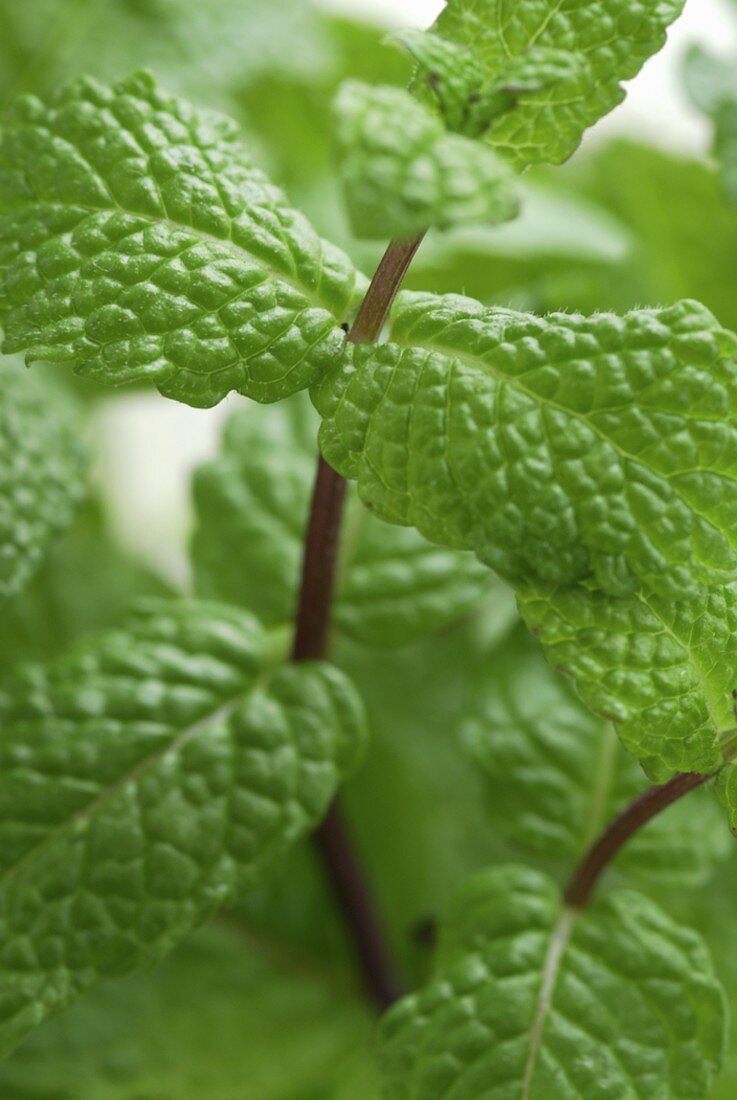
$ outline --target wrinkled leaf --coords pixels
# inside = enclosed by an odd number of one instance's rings
[[[569,0],[517,0],[512,4],[502,4],[495,0],[449,0],[434,28],[438,34],[469,48],[487,72],[487,84],[514,87],[515,69],[530,51],[562,51],[571,55],[569,66],[561,65],[556,78],[542,88],[534,84],[528,92],[523,87],[513,106],[496,120],[487,137],[491,145],[520,169],[542,161],[560,164],[576,150],[586,129],[619,104],[624,98],[623,82],[634,77],[648,58],[664,46],[667,28],[683,9],[683,0]]]
[[[0,1052],[7,1054],[36,1026],[101,980],[156,961],[226,900],[259,885],[285,849],[320,820],[343,774],[354,765],[363,737],[362,709],[345,676],[325,664],[292,665],[269,673],[268,638],[256,620],[244,612],[218,605],[149,601],[124,626],[93,639],[46,668],[33,665],[11,677],[0,696],[0,785],[2,854],[0,896]]]
[[[652,778],[664,780],[677,770],[713,773],[722,763],[721,737],[735,726],[732,692],[737,686],[737,588],[733,583],[699,591],[693,596],[668,599],[641,592],[629,599],[617,599],[600,592],[532,585],[519,592],[520,609],[529,627],[539,635],[550,664],[570,675],[586,704],[604,719],[614,722],[626,748],[639,758]]]
[[[249,160],[234,125],[219,116],[204,114],[158,89],[150,76],[139,73],[110,88],[85,79],[70,86],[45,105],[35,99],[20,100],[0,144],[0,314],[7,351],[25,351],[27,359],[69,363],[77,373],[113,384],[142,380],[154,381],[161,393],[199,407],[210,407],[234,390],[268,403],[310,385],[340,356],[345,338],[338,324],[354,297],[356,276],[346,256],[323,241]]]
[[[520,207],[513,174],[494,152],[469,138],[447,132],[438,116],[404,90],[387,86],[376,87],[352,81],[343,85],[336,103],[336,142],[339,166],[350,220],[355,235],[361,238],[411,238],[431,226],[443,229],[470,223],[500,224],[515,217]]]
[[[382,1025],[382,1050],[388,1100],[478,1100],[482,1097],[514,1097],[523,1100],[587,1100],[658,1095],[663,1100],[701,1100],[706,1097],[722,1058],[725,1028],[723,996],[706,949],[698,934],[676,923],[644,896],[626,891],[598,902],[582,915],[564,908],[552,882],[528,870],[509,867],[493,869],[471,881],[460,895],[450,919],[435,981],[391,1010]]]
[[[323,420],[320,439],[324,456],[341,473],[357,481],[362,500],[388,522],[415,526],[427,537],[445,546],[471,550],[514,585],[535,578],[558,584],[593,583],[610,593],[624,596],[642,585],[669,596],[695,592],[700,582],[728,580],[737,564],[737,341],[698,303],[684,302],[667,309],[635,311],[625,316],[554,314],[544,318],[481,305],[461,297],[406,294],[397,306],[389,345],[359,348],[312,393]]]
[[[520,628],[490,657],[487,673],[472,696],[470,712],[463,723],[464,741],[483,773],[487,812],[493,827],[527,857],[564,867],[566,874],[618,813],[647,788],[646,780],[634,760],[620,746],[611,725],[588,711],[564,678],[548,667],[536,643]],[[696,886],[705,881],[717,862],[725,859],[732,845],[722,815],[710,791],[695,792],[654,819],[619,852],[616,863],[620,870],[651,883],[657,882]]]

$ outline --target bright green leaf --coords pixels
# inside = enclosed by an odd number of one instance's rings
[[[463,724],[464,740],[483,772],[487,811],[494,828],[526,856],[571,867],[602,832],[606,825],[648,785],[634,760],[620,746],[611,725],[587,711],[570,685],[546,664],[537,644],[520,628],[490,657],[488,672],[473,694],[471,709]],[[700,790],[656,818],[623,849],[616,860],[619,869],[652,882],[697,885],[703,883],[717,861],[726,857],[731,845],[723,817],[710,792]]]
[[[282,624],[293,617],[317,453],[317,419],[307,404],[297,399],[265,410],[243,409],[228,419],[221,456],[196,471],[194,489],[197,523],[191,547],[198,594],[248,607],[270,624]],[[342,633],[373,647],[405,645],[450,623],[480,600],[489,587],[488,571],[469,554],[436,547],[412,529],[392,528],[372,517],[353,496],[349,500],[340,558],[335,623]]]
[[[700,304],[686,301],[668,309],[636,311],[625,316],[553,314],[545,318],[484,306],[465,298],[405,294],[394,315],[392,343],[378,348],[360,347],[312,393],[324,421],[320,438],[325,457],[340,473],[357,480],[362,499],[385,521],[413,526],[441,545],[474,550],[482,560],[516,585],[534,577],[561,584],[592,582],[619,596],[644,585],[655,592],[682,595],[703,580],[727,580],[737,565],[737,343]]]
[[[725,1029],[723,996],[705,946],[697,934],[675,922],[645,897],[627,891],[598,902],[582,915],[564,908],[552,882],[526,869],[497,868],[472,880],[458,898],[442,948],[438,978],[423,991],[400,1002],[383,1021],[382,1048],[387,1100],[464,1100],[497,1097],[524,1100],[600,1100],[657,1096],[662,1100],[704,1100],[722,1059]]]
[[[519,169],[542,161],[560,164],[576,150],[586,129],[619,104],[625,96],[621,83],[634,77],[647,59],[664,45],[667,27],[679,16],[685,0],[593,0],[521,0],[505,5],[496,0],[449,0],[435,25],[435,32],[470,49],[486,70],[488,85],[514,86],[514,73],[520,59],[534,51],[559,51],[571,54],[570,66],[561,66],[556,80],[521,91],[512,107],[496,120],[487,138],[493,146]],[[555,66],[548,75],[556,77]]]
[[[338,324],[355,296],[356,276],[346,256],[322,241],[260,172],[252,166],[231,122],[199,111],[157,89],[151,77],[140,73],[109,89],[90,80],[75,83],[57,95],[47,107],[34,98],[20,101],[0,143],[0,316],[5,332],[5,350],[26,352],[28,358],[70,363],[79,374],[115,384],[147,378],[164,394],[202,408],[212,406],[233,390],[268,403],[310,385],[341,356],[345,338]]]
[[[0,603],[16,595],[27,584],[47,553],[56,535],[70,524],[77,504],[84,490],[84,450],[79,441],[79,428],[72,410],[54,385],[50,385],[40,376],[32,376],[16,362],[0,359]]]
[[[449,130],[470,137],[477,137],[487,129],[491,120],[488,98],[484,96],[482,90],[486,74],[471,50],[431,33],[409,29],[394,36],[391,40],[408,51],[418,65],[412,89],[422,100],[436,106]]]
[[[387,86],[375,87],[351,80],[342,86],[336,103],[337,151],[348,211],[354,233],[360,238],[409,238],[432,226],[442,229],[469,223],[500,224],[515,217],[519,208],[514,176],[508,167],[488,148],[458,134],[448,133],[439,117],[405,90]]]
[[[588,707],[605,719],[614,722],[626,748],[640,759],[651,777],[664,779],[677,770],[712,773],[723,763],[719,737],[735,726],[732,692],[737,686],[737,586],[732,583],[698,591],[693,597],[663,598],[641,592],[628,599],[612,598],[600,592],[532,584],[519,593],[520,608],[530,629],[539,634],[549,662],[570,676]]]
[[[7,1054],[36,1026],[100,980],[157,960],[225,901],[258,885],[289,845],[320,820],[343,774],[353,767],[363,739],[362,710],[356,694],[343,675],[325,664],[291,665],[268,674],[268,637],[249,614],[218,605],[150,601],[122,628],[100,636],[47,668],[32,666],[11,678],[0,697],[0,802],[4,808],[0,824],[0,1052]]]

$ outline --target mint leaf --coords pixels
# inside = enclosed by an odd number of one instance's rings
[[[254,413],[248,407],[233,414],[227,422],[221,455],[196,471],[193,484],[197,523],[191,545],[196,588],[199,595],[248,607],[269,624],[282,624],[293,617],[317,453],[317,416],[300,398]],[[413,530],[392,528],[372,517],[354,496],[349,501],[340,557],[334,621],[340,632],[366,645],[379,648],[404,645],[445,626],[473,606],[489,588],[488,571],[469,554],[434,546]],[[243,551],[248,553],[248,568],[243,568]]]
[[[391,40],[408,51],[418,65],[412,89],[419,98],[437,107],[449,130],[470,137],[478,137],[488,128],[492,115],[487,97],[482,93],[486,75],[484,69],[470,50],[434,34],[410,29],[393,36]]]
[[[592,582],[611,594],[624,595],[643,584],[654,592],[681,596],[705,580],[728,580],[737,564],[737,481],[731,455],[737,443],[737,337],[723,330],[704,307],[689,301],[667,309],[635,311],[625,316],[553,314],[544,318],[483,306],[466,298],[407,294],[395,311],[391,343],[378,349],[360,347],[312,393],[324,421],[320,437],[324,457],[341,473],[357,480],[361,497],[380,517],[395,524],[414,525],[430,539],[446,546],[471,550],[514,585],[533,578],[561,584]]]
[[[615,1096],[660,1096],[665,1100],[699,1100],[706,1097],[722,1058],[725,1024],[723,996],[705,946],[696,933],[676,923],[645,897],[627,891],[598,902],[584,915],[565,909],[552,882],[523,868],[497,868],[473,879],[459,897],[441,952],[438,978],[423,991],[402,1001],[385,1018],[381,1032],[387,1100],[474,1100],[483,1095],[515,1096],[523,1100],[597,1100]]]
[[[349,218],[354,234],[361,238],[409,238],[432,226],[442,229],[469,223],[499,224],[516,217],[519,207],[514,177],[509,168],[488,148],[460,135],[447,132],[440,118],[405,90],[387,86],[375,87],[352,80],[343,85],[336,102],[336,145]]]
[[[496,120],[487,137],[493,147],[520,169],[542,161],[560,164],[576,150],[586,129],[619,104],[625,95],[621,82],[635,77],[646,60],[664,46],[667,28],[682,11],[684,0],[640,0],[634,5],[628,0],[571,0],[563,5],[556,0],[520,0],[512,6],[501,5],[495,0],[450,0],[434,26],[436,33],[470,49],[487,73],[487,84],[514,87],[516,67],[531,51],[561,51],[570,55],[570,64],[548,72],[549,83],[521,89],[513,106]],[[548,54],[548,63],[557,56]]]
[[[723,762],[720,737],[735,726],[732,692],[737,686],[737,646],[736,642],[737,588],[733,583],[702,590],[691,597],[664,598],[641,592],[629,599],[610,598],[605,593],[531,585],[519,593],[520,608],[529,627],[539,635],[550,664],[571,676],[581,696],[594,713],[614,722],[626,748],[640,759],[651,778],[663,780],[676,771],[715,772]]]
[[[245,1095],[263,1100],[377,1100],[379,1091],[370,1051],[374,1021],[340,973],[317,968],[303,957],[231,921],[227,927],[218,923],[192,936],[152,973],[136,974],[94,989],[83,1001],[39,1030],[0,1068],[0,1091],[9,1100],[156,1100],[224,1100]]]
[[[737,202],[737,78],[734,64],[717,58],[698,46],[693,46],[686,58],[685,65],[686,84],[692,100],[697,107],[711,117],[714,125],[714,153],[720,165],[726,194],[732,202]]]
[[[29,362],[39,358],[72,364],[76,373],[114,384],[149,379],[166,395],[198,407],[212,407],[233,389],[260,401],[271,402],[312,384],[341,354],[345,337],[338,324],[351,304],[357,279],[347,257],[321,240],[261,172],[252,166],[231,122],[201,112],[157,89],[151,77],[141,73],[109,88],[88,80],[73,84],[45,105],[32,98],[19,102],[0,143],[0,314],[7,351],[25,351]]]
[[[72,408],[61,393],[38,377],[32,377],[16,362],[0,359],[0,603],[15,596],[29,581],[41,563],[57,535],[69,525],[84,488],[85,450],[79,440],[79,428]]]
[[[149,601],[121,629],[101,635],[45,669],[33,666],[14,675],[0,697],[0,797],[5,809],[0,825],[0,935],[5,947],[0,973],[0,1052],[7,1054],[37,1025],[100,980],[157,960],[225,901],[258,885],[289,845],[319,821],[343,776],[354,764],[363,739],[362,711],[355,692],[342,674],[322,663],[288,666],[268,674],[268,637],[249,614],[217,605]]]
[[[491,655],[487,674],[478,684],[462,727],[465,743],[483,773],[488,816],[495,830],[512,843],[523,856],[565,865],[566,871],[576,863],[614,817],[647,788],[645,778],[633,759],[622,748],[611,725],[588,711],[566,680],[546,665],[539,647],[520,627]],[[679,802],[647,825],[619,853],[615,866],[627,873],[652,882],[695,886],[703,883],[718,861],[725,859],[731,847],[721,812],[710,792],[702,790]]]

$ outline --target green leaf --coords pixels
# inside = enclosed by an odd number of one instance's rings
[[[600,592],[532,585],[518,593],[520,608],[529,627],[539,635],[550,664],[572,677],[578,692],[593,712],[614,723],[626,748],[640,759],[651,778],[663,780],[676,771],[715,772],[723,762],[720,737],[735,726],[732,692],[737,686],[737,586],[733,583],[699,591],[693,596],[667,599],[641,592],[629,599],[617,599]]]
[[[233,390],[268,403],[312,384],[341,355],[345,339],[338,323],[352,304],[357,278],[346,256],[318,238],[309,225],[250,162],[232,123],[199,111],[159,90],[150,76],[139,73],[110,88],[85,80],[74,83],[46,105],[33,98],[20,101],[0,143],[0,316],[5,332],[5,351],[25,351],[28,359],[70,363],[77,373],[115,384],[145,379],[155,382],[161,393],[199,407],[211,407]]]
[[[663,1100],[701,1100],[706,1097],[722,1058],[725,1028],[723,996],[701,937],[671,919],[647,898],[627,891],[600,901],[581,915],[565,908],[550,880],[522,868],[496,868],[472,880],[458,898],[441,953],[438,977],[429,987],[394,1007],[382,1023],[382,1045],[387,1100],[475,1100],[488,1096],[540,1100],[596,1100],[613,1097],[659,1097]]]
[[[296,399],[265,410],[242,409],[227,421],[221,455],[195,472],[194,493],[197,521],[192,544],[192,557],[198,594],[247,607],[275,626],[293,618],[317,453],[317,418],[304,401]],[[392,528],[372,517],[354,496],[349,499],[340,557],[335,622],[341,633],[373,647],[401,646],[444,627],[479,601],[490,586],[488,572],[469,554],[434,546],[413,530]],[[243,568],[243,553],[247,553],[247,568]]]
[[[471,50],[429,32],[408,29],[393,36],[390,40],[408,51],[418,65],[411,90],[422,100],[436,106],[449,130],[470,137],[478,137],[489,127],[491,116],[488,99],[481,94],[486,74]]]
[[[41,377],[33,377],[16,362],[0,359],[0,602],[5,602],[26,586],[50,549],[55,537],[71,523],[75,508],[84,491],[85,450],[79,442],[79,427],[71,407],[60,392]]]
[[[416,526],[425,536],[445,546],[474,550],[482,560],[516,585],[535,578],[558,584],[593,583],[616,595],[631,593],[640,585],[671,596],[695,591],[700,581],[729,579],[737,563],[737,343],[699,303],[684,302],[667,309],[635,311],[625,316],[553,314],[544,318],[484,306],[463,297],[404,294],[395,312],[391,344],[377,348],[360,347],[312,393],[324,421],[319,439],[326,458],[341,474],[357,480],[363,502],[390,523]]]
[[[547,76],[554,78],[541,89],[539,84],[522,89],[510,109],[496,120],[486,139],[519,169],[540,162],[562,163],[576,150],[586,129],[624,100],[622,82],[635,77],[646,60],[664,46],[667,28],[681,12],[684,0],[589,0],[520,0],[512,5],[499,4],[498,0],[450,0],[434,26],[436,33],[469,48],[486,71],[489,86],[513,86],[519,60],[534,51],[560,51],[571,55],[569,66],[552,67]],[[548,66],[556,55],[547,54]]]
[[[166,1100],[318,1100],[375,1100],[380,1095],[370,1055],[373,1022],[353,991],[340,977],[233,924],[216,925],[191,937],[153,973],[132,975],[94,990],[81,1003],[37,1032],[0,1069],[0,1090],[5,1100]]]
[[[734,64],[713,56],[697,45],[688,52],[685,63],[685,77],[688,90],[694,105],[711,117],[714,125],[714,152],[720,165],[726,194],[732,202],[737,202],[737,77]]]
[[[488,672],[473,695],[470,712],[463,723],[464,740],[484,775],[487,811],[494,828],[525,856],[571,867],[620,811],[647,788],[645,779],[634,760],[618,743],[611,725],[588,712],[567,682],[546,665],[539,648],[523,629],[517,629],[491,656]],[[618,869],[646,880],[695,886],[703,883],[717,862],[726,858],[731,846],[722,815],[710,792],[699,790],[650,822],[617,856]]]
[[[386,86],[375,87],[352,80],[343,85],[336,102],[336,139],[338,159],[350,221],[355,235],[361,238],[411,237],[432,226],[445,230],[455,225],[481,223],[498,224],[516,217],[519,207],[514,175],[492,151],[471,139],[447,132],[440,118],[406,91]]]
[[[104,634],[46,668],[33,666],[14,675],[0,696],[0,802],[4,808],[0,823],[0,1053],[7,1054],[42,1020],[70,1003],[98,981],[155,961],[224,902],[259,885],[288,846],[320,820],[344,773],[353,767],[364,736],[361,706],[349,682],[331,666],[319,664],[292,665],[269,673],[268,638],[256,620],[244,612],[217,605],[148,601],[122,629]]]

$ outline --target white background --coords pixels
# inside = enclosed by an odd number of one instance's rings
[[[111,496],[111,520],[125,544],[143,556],[161,572],[178,583],[187,583],[186,546],[190,524],[189,479],[192,468],[216,452],[223,418],[243,400],[232,396],[213,411],[194,410],[157,396],[133,396],[103,403],[95,432],[99,452],[98,469]],[[596,141],[615,133],[633,133],[654,142],[691,152],[705,147],[708,139],[706,126],[686,104],[678,71],[685,48],[693,42],[701,42],[726,55],[737,50],[737,4],[732,0],[687,0],[685,13],[671,30],[667,48],[650,61],[632,84],[626,102],[597,126],[590,140]],[[319,0],[332,11],[349,12],[389,25],[428,26],[442,6],[441,0]]]

